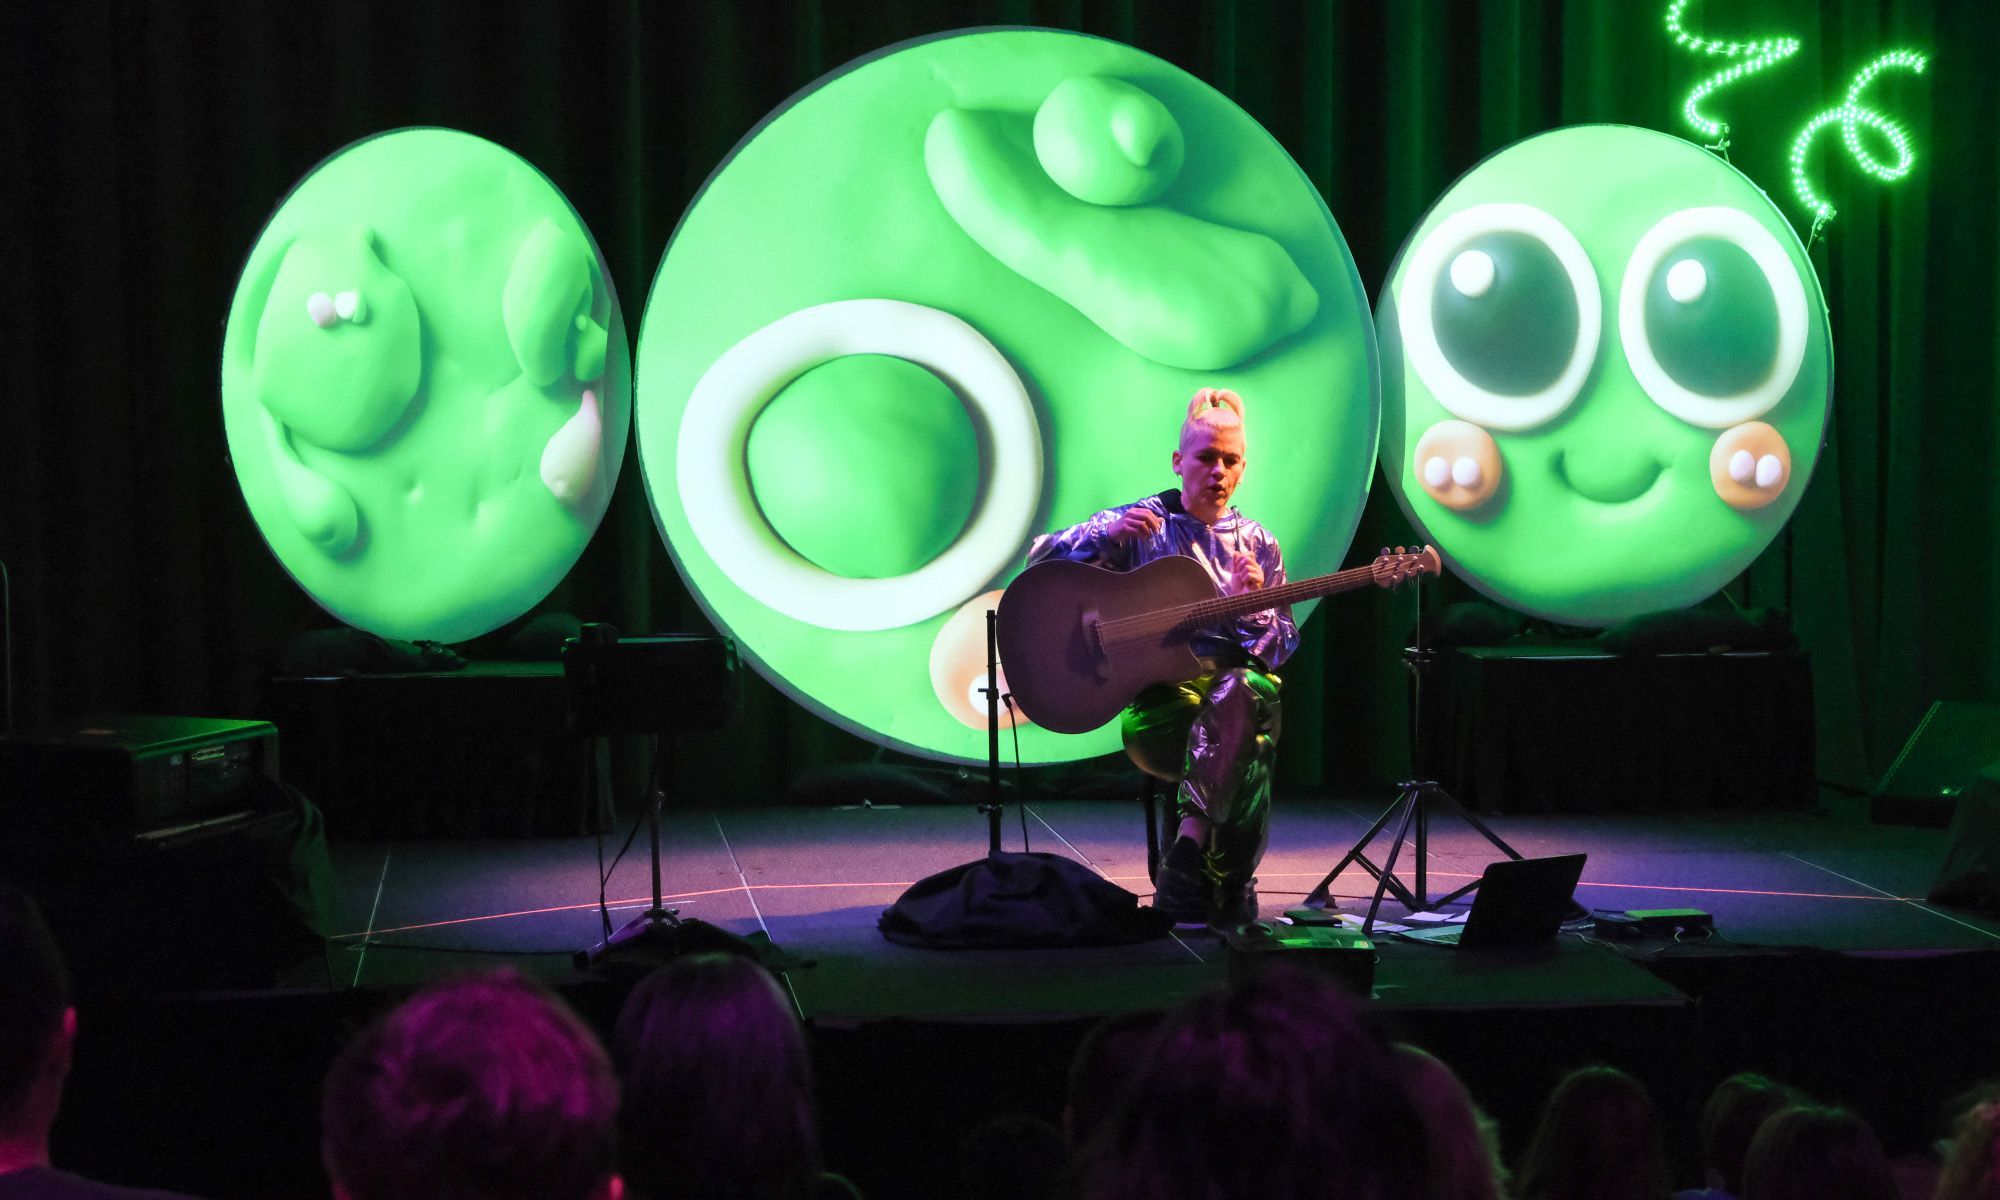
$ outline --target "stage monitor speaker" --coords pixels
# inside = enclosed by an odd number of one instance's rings
[[[2000,762],[1988,766],[1963,788],[1958,799],[1946,854],[1927,896],[1932,902],[1963,908],[2000,912]]]
[[[2000,704],[1950,701],[1934,702],[1870,795],[1870,813],[1874,822],[1942,827],[1950,826],[1960,793],[1989,764],[2000,760]]]

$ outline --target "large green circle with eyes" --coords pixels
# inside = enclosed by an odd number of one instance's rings
[[[609,503],[629,426],[630,364],[621,312],[597,247],[578,215],[552,183],[525,160],[478,136],[420,127],[383,134],[350,145],[319,164],[279,205],[251,251],[229,311],[222,365],[223,416],[233,466],[254,520],[284,567],[329,613],[356,627],[394,639],[460,641],[491,631],[540,602],[574,564]]]
[[[1382,467],[1406,513],[1457,573],[1497,602],[1562,623],[1604,627],[1643,612],[1686,606],[1709,596],[1751,564],[1795,509],[1821,451],[1831,407],[1832,353],[1825,305],[1811,263],[1786,219],[1751,181],[1710,152],[1654,130],[1605,125],[1561,129],[1527,139],[1484,159],[1441,196],[1405,242],[1376,307],[1383,362]]]
[[[770,680],[820,714],[878,743],[953,761],[984,759],[984,612],[1020,569],[1033,536],[1176,484],[1170,462],[1188,398],[1201,386],[1233,388],[1248,401],[1249,467],[1236,504],[1279,536],[1293,577],[1335,569],[1346,552],[1372,473],[1377,420],[1373,323],[1354,263],[1319,193],[1274,139],[1226,97],[1175,66],[1116,42],[1065,32],[1013,29],[951,34],[893,47],[827,76],[769,117],[717,170],[686,214],[660,265],[640,332],[635,420],[640,459],[659,528],[694,597]],[[1116,749],[1117,729],[1061,736],[1023,723],[1018,744],[1023,762],[1063,762]]]

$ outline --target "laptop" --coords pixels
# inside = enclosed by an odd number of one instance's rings
[[[1398,933],[1403,939],[1437,945],[1460,945],[1474,948],[1530,945],[1554,939],[1568,911],[1587,856],[1580,854],[1496,862],[1486,866],[1465,923]]]

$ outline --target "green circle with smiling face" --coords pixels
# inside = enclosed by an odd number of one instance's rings
[[[223,348],[222,415],[238,482],[258,528],[284,567],[328,612],[355,627],[388,637],[455,642],[487,633],[539,603],[572,567],[608,505],[629,427],[630,365],[622,316],[600,253],[576,212],[547,178],[520,157],[486,140],[444,128],[388,132],[350,145],[318,165],[282,202],[259,236],[235,290]]]
[[[1372,475],[1377,417],[1373,323],[1354,263],[1320,195],[1274,139],[1231,101],[1177,67],[1115,41],[1055,31],[1007,29],[952,34],[890,48],[824,78],[769,117],[717,170],[682,220],[656,275],[639,337],[635,437],[657,523],[691,593],[769,679],[826,718],[876,742],[944,760],[983,761],[984,609],[1021,569],[1034,536],[1173,485],[1170,463],[1188,399],[1200,387],[1230,387],[1248,401],[1249,467],[1236,503],[1279,536],[1293,577],[1333,570],[1344,556]],[[1065,736],[1021,724],[1023,762],[1062,762],[1116,749],[1116,728]]]
[[[1793,513],[1819,455],[1831,413],[1832,359],[1828,317],[1814,271],[1791,227],[1760,189],[1714,154],[1654,130],[1586,125],[1534,136],[1484,159],[1440,197],[1404,244],[1376,309],[1383,360],[1382,466],[1404,511],[1459,575],[1500,603],[1558,622],[1604,627],[1643,612],[1686,606],[1712,594],[1749,565]]]

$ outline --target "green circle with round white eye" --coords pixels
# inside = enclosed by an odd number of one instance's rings
[[[1519,232],[1494,232],[1471,239],[1453,256],[1446,285],[1433,288],[1431,318],[1440,351],[1470,383],[1507,396],[1530,395],[1554,386],[1568,364],[1579,333],[1578,304],[1560,260],[1538,239]]]
[[[1657,131],[1600,124],[1555,130],[1514,144],[1478,163],[1440,197],[1410,234],[1377,303],[1377,323],[1383,356],[1382,467],[1408,517],[1458,574],[1498,603],[1568,625],[1607,626],[1641,613],[1691,605],[1721,588],[1750,564],[1793,513],[1821,452],[1833,394],[1831,338],[1817,279],[1794,231],[1758,187],[1712,153]],[[1534,240],[1561,266],[1566,289],[1551,266],[1536,274],[1539,299],[1508,299],[1503,311],[1473,325],[1464,310],[1506,293],[1502,234]],[[1553,345],[1576,350],[1554,387],[1539,386],[1557,369]],[[1566,290],[1577,307],[1547,299]],[[1527,401],[1509,393],[1539,387]]]
[[[223,421],[239,485],[263,538],[295,581],[336,618],[382,637],[456,642],[491,631],[539,603],[573,566],[609,504],[629,427],[631,371],[622,316],[601,255],[580,217],[550,181],[526,161],[490,141],[445,128],[387,132],[352,144],[320,163],[292,189],[263,228],[238,281],[227,323],[222,364]]]
[[[1232,388],[1248,399],[1250,467],[1236,502],[1280,538],[1293,576],[1333,570],[1344,556],[1372,476],[1377,415],[1373,325],[1353,259],[1317,190],[1273,138],[1227,98],[1176,66],[1111,40],[1041,29],[957,32],[892,47],[829,74],[768,117],[713,174],[685,215],[657,271],[639,336],[635,436],[656,521],[692,595],[763,674],[800,703],[855,734],[916,755],[983,762],[984,609],[1022,568],[1033,537],[1172,485],[1171,458],[1188,398],[1201,386]],[[1022,762],[1059,763],[1116,750],[1116,727],[1063,736],[1024,722],[1018,729]]]
[[[1749,390],[1769,374],[1778,342],[1777,303],[1761,270],[1745,249],[1726,239],[1711,236],[1694,238],[1671,251],[1646,286],[1644,320],[1647,340],[1662,370],[1689,390],[1723,398]]]

